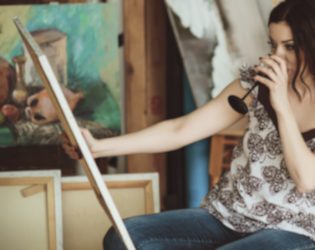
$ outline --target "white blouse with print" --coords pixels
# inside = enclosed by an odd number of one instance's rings
[[[248,111],[249,119],[249,125],[243,137],[241,144],[234,148],[230,171],[224,174],[220,181],[209,193],[202,205],[212,214],[224,223],[228,227],[236,231],[243,232],[253,232],[265,228],[271,228],[284,230],[305,235],[315,240],[315,191],[307,193],[301,193],[297,191],[296,186],[288,173],[282,152],[277,123],[276,115],[270,104],[269,97],[269,90],[265,87],[261,85],[252,92],[254,101]],[[253,78],[253,68],[245,69],[241,70],[241,85],[248,90],[254,83]],[[315,151],[315,129],[301,134],[311,151]]]

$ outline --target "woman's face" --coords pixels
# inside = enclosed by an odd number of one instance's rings
[[[295,46],[291,29],[286,22],[280,22],[278,23],[271,23],[269,26],[269,41],[271,49],[271,53],[278,56],[284,60],[285,60],[287,68],[288,75],[290,80],[291,80],[296,70],[297,59],[295,53]],[[302,59],[303,61],[303,56]]]

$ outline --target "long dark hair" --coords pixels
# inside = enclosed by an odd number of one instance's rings
[[[287,0],[282,2],[272,10],[269,18],[268,25],[272,23],[278,23],[283,21],[287,23],[291,29],[293,36],[295,53],[297,60],[297,66],[291,83],[294,91],[298,96],[301,100],[301,96],[296,87],[296,81],[300,72],[301,72],[300,79],[303,84],[310,90],[303,79],[303,75],[307,67],[311,74],[315,77],[315,0]],[[304,62],[303,62],[301,56],[302,51],[304,55]],[[303,63],[305,64],[302,69],[301,68]]]

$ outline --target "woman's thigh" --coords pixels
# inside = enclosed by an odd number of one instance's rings
[[[131,218],[125,220],[125,224],[137,250],[157,250],[155,249],[163,250],[170,249],[175,250],[177,249],[186,250],[195,249],[193,250],[211,249],[215,249],[219,246],[235,240],[243,236],[242,235],[227,228],[218,220],[207,212],[205,209],[198,208],[196,209],[187,209],[164,212],[157,214],[140,216]],[[104,239],[104,249],[109,250],[121,250],[125,248],[120,238],[112,227],[107,233]]]
[[[243,238],[218,248],[218,250],[253,250],[251,249],[260,250],[315,250],[315,242],[309,238],[305,236],[286,231],[281,230],[269,229],[265,229],[249,235]]]

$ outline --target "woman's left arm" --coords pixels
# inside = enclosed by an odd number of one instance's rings
[[[296,184],[298,191],[303,193],[315,190],[315,156],[310,150],[307,146],[302,136],[297,123],[291,111],[286,113],[277,113],[278,123],[279,130],[283,153],[287,168],[289,172],[291,177]]]
[[[265,74],[268,78],[256,75],[255,79],[269,88],[270,94],[270,101],[277,115],[278,125],[284,158],[286,163],[286,165],[291,177],[295,183],[298,191],[303,193],[311,191],[315,189],[315,156],[307,146],[303,138],[289,102],[288,95],[288,76],[285,61],[279,57],[274,55],[269,57],[263,57],[262,62],[269,67],[265,67],[258,66],[257,71]]]

